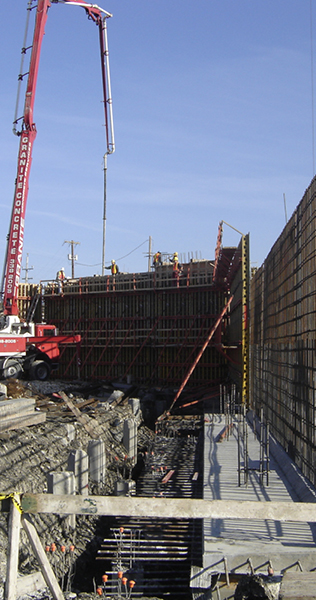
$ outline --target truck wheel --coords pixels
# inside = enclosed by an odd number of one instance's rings
[[[49,364],[42,360],[35,360],[29,370],[31,380],[32,379],[35,380],[45,381],[49,377],[51,369],[50,368]]]
[[[8,359],[5,364],[5,366],[3,370],[3,375],[5,379],[12,378],[19,378],[21,375],[23,370],[22,367],[21,363],[17,360],[12,358],[13,359]]]

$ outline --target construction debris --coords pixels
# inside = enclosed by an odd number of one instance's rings
[[[234,600],[277,600],[279,597],[281,577],[277,578],[272,576],[254,575],[247,575],[242,577],[237,586],[235,591]]]

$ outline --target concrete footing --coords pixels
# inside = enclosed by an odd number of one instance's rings
[[[102,440],[90,440],[88,446],[89,468],[89,475],[92,481],[96,483],[100,483],[104,482],[106,465],[105,442]]]
[[[68,471],[74,472],[75,484],[75,489],[79,494],[84,495],[88,495],[89,491],[89,458],[87,453],[81,449],[77,449],[77,450],[70,453],[68,459]]]
[[[74,473],[70,471],[64,471],[62,472],[52,472],[47,475],[47,479],[48,493],[51,494],[61,495],[75,494],[75,480]]]
[[[61,472],[52,472],[47,475],[48,494],[62,495],[66,494],[71,495],[75,494],[75,477],[73,472],[69,471],[65,471]],[[76,524],[76,514],[71,514],[67,517],[68,521],[68,526],[75,530]]]
[[[128,458],[132,461],[133,464],[136,464],[137,456],[137,425],[134,420],[130,419],[126,419],[124,422],[123,433],[123,444],[126,449]]]
[[[127,481],[116,481],[114,485],[114,495],[117,496],[127,496],[132,495],[135,493],[136,489],[136,484],[134,480],[129,480]]]
[[[140,399],[138,398],[129,398],[128,403],[131,408],[134,415],[137,415],[140,409]]]

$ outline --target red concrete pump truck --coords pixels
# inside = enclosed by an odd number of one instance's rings
[[[113,16],[96,5],[78,0],[37,0],[35,23],[26,90],[23,115],[20,119],[15,115],[13,132],[20,137],[16,183],[2,283],[3,313],[0,318],[0,376],[5,378],[26,375],[30,378],[43,380],[47,379],[52,369],[57,367],[60,353],[59,346],[65,344],[79,344],[80,335],[59,335],[55,326],[42,323],[38,324],[32,322],[32,316],[25,321],[20,320],[18,312],[18,289],[22,263],[22,257],[25,215],[33,145],[36,134],[36,128],[33,118],[33,111],[41,47],[48,10],[53,2],[80,6],[84,8],[88,17],[98,26],[100,43],[101,63],[107,149],[107,154],[114,152],[113,122],[110,89],[106,19]],[[34,0],[29,0],[27,8],[29,17]],[[22,125],[20,131],[17,131],[17,124],[21,119]],[[19,77],[19,87],[23,78],[22,68]],[[22,51],[22,58],[29,48],[24,47]]]

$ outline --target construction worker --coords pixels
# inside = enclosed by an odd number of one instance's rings
[[[176,252],[174,252],[173,257],[169,260],[174,263],[177,261],[178,261],[178,253]]]
[[[119,273],[119,268],[114,259],[112,259],[111,264],[110,266],[104,268],[109,269],[111,269],[111,274],[114,275],[115,275]]]
[[[63,286],[65,278],[66,278],[65,275],[64,267],[63,267],[57,272],[56,277],[56,278],[58,285],[58,292],[61,294],[63,291]]]
[[[160,251],[158,251],[154,254],[153,259],[153,265],[155,268],[161,265],[162,263],[161,255]]]
[[[177,253],[175,253],[176,255],[175,257],[175,254],[172,263],[173,261],[173,275],[177,280],[178,282],[179,278],[179,277],[182,271],[182,267],[179,262],[178,259]]]

